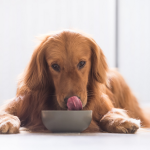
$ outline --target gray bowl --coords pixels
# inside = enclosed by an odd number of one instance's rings
[[[91,122],[92,118],[92,110],[88,110],[72,111],[64,111],[66,110],[58,111],[54,111],[44,110],[40,113],[42,114],[42,119],[43,123],[47,129],[51,131],[52,132],[73,132],[71,133],[79,132],[77,133],[84,131],[86,129],[87,129]]]

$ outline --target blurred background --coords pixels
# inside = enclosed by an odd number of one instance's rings
[[[134,93],[135,93],[139,101],[142,105],[146,105],[150,104],[150,0],[20,0],[0,0],[0,105],[7,99],[14,97],[16,92],[17,76],[22,72],[29,61],[36,44],[35,40],[37,35],[45,34],[51,31],[63,29],[79,29],[91,35],[96,41],[102,49],[107,59],[109,67],[117,67],[120,73],[122,74]]]

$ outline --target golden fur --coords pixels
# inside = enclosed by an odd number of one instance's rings
[[[41,119],[41,110],[63,110],[67,109],[64,99],[67,97],[76,96],[80,97],[84,110],[93,110],[93,116],[91,124],[84,132],[98,132],[103,131],[116,133],[134,133],[140,126],[140,119],[142,127],[150,127],[149,115],[148,117],[139,106],[136,98],[133,94],[123,78],[116,70],[110,70],[107,65],[103,52],[94,40],[89,36],[77,32],[66,30],[45,36],[45,37],[40,44],[34,51],[30,61],[25,70],[19,78],[17,92],[15,98],[11,99],[5,106],[1,107],[0,114],[0,133],[18,133],[20,125],[27,128],[32,131],[47,131],[43,125]],[[85,66],[81,69],[77,68],[79,61],[86,61]],[[58,64],[61,70],[57,71],[52,68],[52,64]]]

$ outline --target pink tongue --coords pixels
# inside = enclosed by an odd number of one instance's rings
[[[71,97],[68,99],[67,104],[68,110],[82,110],[82,105],[81,101],[78,97],[74,96],[72,97]]]

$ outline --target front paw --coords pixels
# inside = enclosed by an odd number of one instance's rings
[[[16,116],[14,116],[7,114],[1,116],[0,114],[0,133],[4,133],[2,134],[9,133],[10,134],[15,133],[19,133],[20,121],[18,117]]]
[[[106,131],[113,133],[135,133],[140,127],[140,120],[138,120],[131,118],[126,119],[124,118],[118,118],[114,120],[109,120],[109,122],[108,122]]]
[[[103,116],[101,120],[100,121],[100,125],[103,130],[108,132],[115,133],[135,133],[140,127],[140,120],[137,120],[129,117],[126,112],[125,110],[116,108],[113,108],[113,109]]]
[[[135,133],[140,127],[140,120],[132,119],[134,118],[131,118],[127,119],[123,119],[119,121],[118,119],[119,122],[117,124],[119,125],[116,125],[116,129],[115,129],[117,133]]]

